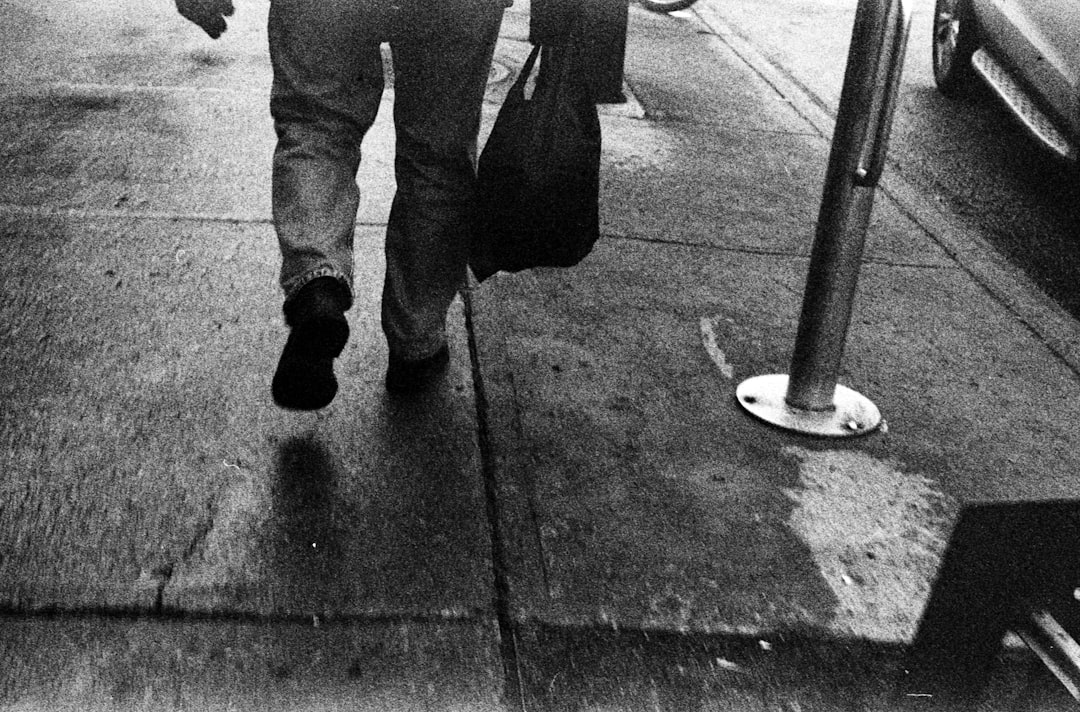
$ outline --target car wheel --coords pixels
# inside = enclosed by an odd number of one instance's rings
[[[639,4],[646,9],[658,13],[668,13],[686,9],[693,5],[696,0],[639,0]]]
[[[959,96],[969,93],[978,82],[970,60],[978,47],[970,0],[936,0],[933,33],[933,66],[935,82],[939,90],[947,96]]]

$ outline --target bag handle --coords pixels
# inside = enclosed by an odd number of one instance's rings
[[[512,86],[509,93],[513,95],[519,100],[524,100],[524,89],[527,82],[533,71],[536,62],[540,54],[542,46],[538,44],[533,46],[533,49],[523,65],[518,77]]]
[[[541,43],[534,43],[531,51],[510,91],[519,100],[524,100],[524,89],[527,82],[543,49],[549,49],[554,45],[545,45]],[[567,32],[567,42],[580,42],[577,34],[583,22],[583,12],[580,8],[572,13]]]

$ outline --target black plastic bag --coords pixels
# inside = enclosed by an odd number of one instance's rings
[[[554,46],[535,46],[501,108],[479,159],[476,207],[469,264],[479,282],[499,271],[513,272],[536,267],[570,267],[581,261],[591,250],[599,236],[598,200],[601,141],[599,118],[579,44],[571,41]],[[526,99],[523,92],[539,55],[540,67],[532,97]]]

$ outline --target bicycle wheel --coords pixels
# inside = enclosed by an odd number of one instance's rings
[[[689,8],[697,1],[695,0],[638,0],[639,4],[646,9],[658,13],[668,13]]]

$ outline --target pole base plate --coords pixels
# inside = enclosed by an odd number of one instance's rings
[[[736,396],[741,407],[753,416],[778,427],[804,434],[828,437],[851,437],[873,432],[881,425],[882,419],[879,411],[872,401],[855,391],[838,384],[835,388],[832,409],[821,411],[812,411],[792,407],[786,400],[789,378],[787,374],[771,374],[751,378],[744,381],[737,387]]]

